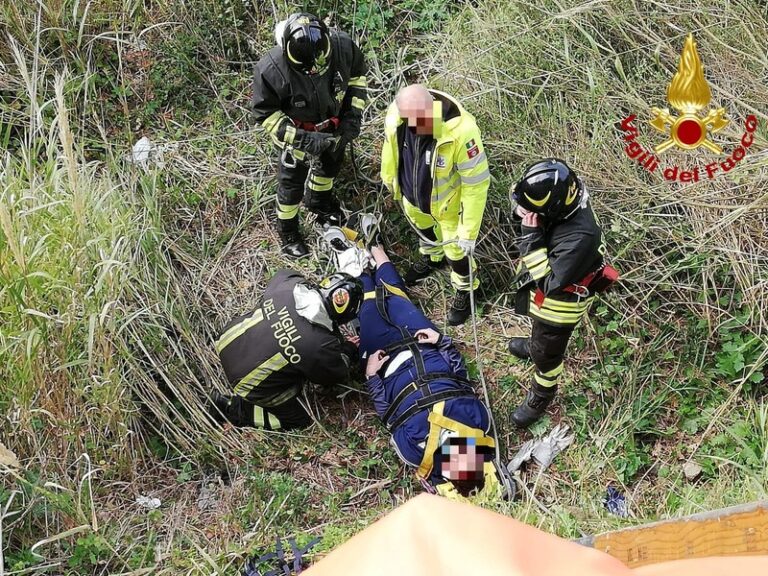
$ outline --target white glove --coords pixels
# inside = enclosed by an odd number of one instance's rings
[[[463,239],[459,239],[455,242],[463,252],[465,256],[470,255],[474,250],[476,244],[476,240]]]
[[[355,277],[359,277],[366,271],[370,269],[375,269],[375,262],[368,250],[353,247],[336,254],[337,258],[337,269],[348,274]]]
[[[537,442],[532,451],[532,459],[539,465],[542,470],[547,469],[556,456],[566,448],[573,443],[575,436],[572,434],[568,435],[569,427],[558,424],[549,434]]]
[[[528,440],[521,447],[507,466],[509,473],[513,474],[519,470],[524,463],[530,461],[534,445],[534,440]]]
[[[574,440],[574,435],[568,436],[569,428],[559,424],[546,436],[537,440],[529,440],[524,443],[507,466],[508,471],[513,474],[519,471],[523,464],[531,460],[538,464],[542,471],[549,467],[556,456],[571,444]]]

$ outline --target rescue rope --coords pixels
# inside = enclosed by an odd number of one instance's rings
[[[472,262],[473,262],[474,248],[470,248],[468,255],[469,259],[470,305],[471,318],[475,351],[475,357],[479,378],[483,391],[485,401],[488,408],[489,417],[493,433],[496,440],[495,445],[496,459],[500,466],[504,465],[501,459],[501,452],[500,447],[501,441],[495,421],[489,393],[482,366],[482,361],[479,351],[479,340],[477,328],[477,323],[474,293],[474,278]]]

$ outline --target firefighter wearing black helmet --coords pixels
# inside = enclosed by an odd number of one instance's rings
[[[532,320],[531,338],[512,338],[508,345],[509,351],[518,358],[532,360],[536,366],[533,381],[524,401],[513,413],[512,420],[518,427],[527,427],[540,418],[556,394],[558,379],[563,370],[563,360],[569,339],[576,325],[587,312],[596,293],[603,291],[616,279],[614,270],[604,265],[602,235],[589,202],[589,195],[583,183],[564,161],[552,158],[540,161],[528,167],[512,193],[514,213],[522,222],[520,239],[518,245],[521,257],[521,280],[517,298],[517,312],[529,315]]]
[[[339,326],[356,318],[364,297],[362,283],[348,274],[338,273],[324,279],[317,287],[295,271],[282,270],[271,279],[260,302],[255,309],[227,324],[215,345],[225,373],[234,391],[233,395],[214,394],[215,415],[223,417],[236,426],[260,427],[270,430],[286,430],[304,427],[311,423],[310,416],[297,398],[307,382],[327,386],[344,382],[350,377],[350,369],[357,360],[356,345],[342,338]]]
[[[255,66],[251,107],[257,121],[272,138],[279,150],[277,204],[277,224],[285,255],[297,258],[307,256],[308,250],[299,230],[299,207],[303,197],[307,208],[318,215],[320,223],[339,224],[341,217],[340,205],[333,191],[334,180],[340,170],[346,145],[359,136],[367,89],[366,66],[362,52],[345,32],[329,30],[323,21],[311,14],[297,13],[277,25],[274,35],[277,43]]]

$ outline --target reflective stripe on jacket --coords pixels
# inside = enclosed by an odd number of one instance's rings
[[[563,288],[576,283],[603,264],[602,232],[596,221],[591,206],[588,201],[585,206],[576,212],[569,220],[534,229],[524,227],[519,245],[522,264],[526,267],[532,281],[523,288],[530,291],[528,315],[553,326],[573,326],[587,313],[593,297],[583,298],[573,293],[565,292]],[[539,306],[535,301],[536,288],[545,295]]]
[[[344,351],[340,332],[309,321],[298,312],[295,297],[296,285],[307,281],[299,273],[289,270],[281,270],[270,280],[263,297],[256,309],[227,323],[215,346],[226,375],[236,394],[262,406],[276,406],[298,395],[307,380],[322,385],[339,384],[349,379],[350,360]]]
[[[357,136],[366,102],[367,86],[367,68],[362,52],[346,33],[339,31],[331,31],[332,50],[330,62],[326,71],[316,75],[307,75],[290,67],[279,45],[274,47],[254,66],[253,91],[250,106],[256,120],[278,145],[294,142],[295,130],[292,121],[318,123],[337,116],[343,125],[351,125]]]
[[[478,235],[486,202],[490,179],[489,165],[475,118],[455,100],[446,94],[435,90],[429,90],[435,99],[456,108],[459,113],[443,122],[436,123],[436,143],[432,165],[433,186],[431,200],[431,215],[439,221],[447,217],[459,220],[458,238],[475,240]],[[385,121],[385,139],[382,150],[381,171],[382,181],[398,201],[403,196],[399,188],[398,171],[402,138],[397,132],[408,129],[394,102],[389,107]]]

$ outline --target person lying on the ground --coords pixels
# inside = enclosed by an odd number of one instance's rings
[[[342,336],[338,326],[356,318],[363,298],[362,282],[348,274],[336,273],[315,285],[293,270],[282,270],[271,279],[256,309],[231,321],[225,328],[215,346],[235,395],[224,395],[214,391],[213,400],[218,413],[235,426],[261,427],[270,430],[289,430],[308,426],[312,420],[298,397],[307,381],[324,387],[348,381],[357,357],[356,345]]]
[[[492,497],[504,496],[505,487],[511,490],[506,476],[499,477],[500,467],[494,462],[495,440],[490,433],[491,421],[489,409],[480,399],[469,381],[464,360],[448,336],[440,334],[436,327],[407,297],[403,280],[380,245],[369,249],[377,265],[375,272],[362,274],[361,278],[365,293],[359,315],[360,329],[359,351],[366,378],[366,386],[372,398],[375,410],[392,434],[391,441],[401,459],[407,464],[417,469],[417,475],[427,489],[433,487],[439,494],[458,499],[473,492]]]

